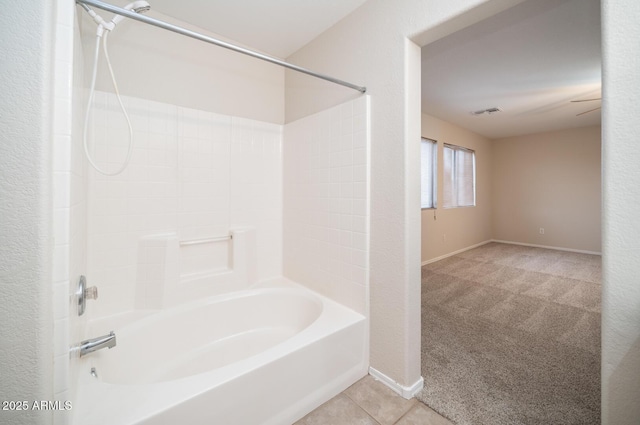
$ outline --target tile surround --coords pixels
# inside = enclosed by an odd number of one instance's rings
[[[135,293],[134,282],[138,275],[137,240],[153,234],[176,232],[180,239],[225,235],[232,227],[253,226],[258,229],[258,266],[260,279],[282,274],[283,235],[289,246],[284,264],[287,276],[364,314],[367,310],[369,194],[368,97],[363,97],[284,126],[285,152],[281,150],[283,135],[282,126],[123,96],[134,130],[135,145],[130,166],[120,176],[106,177],[89,169],[89,195],[88,274],[101,276],[104,297],[97,308],[97,317],[134,308]],[[95,162],[109,171],[115,170],[126,156],[128,133],[115,96],[104,92],[96,92],[92,117],[92,152]],[[215,247],[193,248],[182,252],[181,266],[192,272],[225,267],[226,256]],[[212,264],[212,257],[221,259]]]
[[[133,308],[135,301],[134,281],[137,277],[137,241],[143,236],[174,230],[181,238],[216,236],[238,226],[255,226],[258,230],[258,269],[261,278],[281,275],[283,264],[283,204],[301,203],[299,213],[310,212],[308,219],[295,223],[304,233],[304,240],[297,240],[309,261],[315,255],[321,267],[321,278],[327,278],[324,288],[314,281],[301,282],[363,313],[366,309],[368,256],[368,97],[363,97],[296,123],[291,127],[307,133],[314,143],[296,151],[291,160],[301,184],[298,189],[312,189],[313,197],[290,191],[291,198],[284,200],[282,147],[284,126],[227,116],[134,98],[123,98],[131,116],[136,144],[129,167],[122,175],[106,178],[87,167],[82,146],[84,111],[83,56],[74,2],[60,1],[56,3],[56,35],[53,97],[55,105],[52,134],[54,254],[53,280],[54,394],[56,400],[75,400],[73,383],[78,372],[74,360],[69,361],[68,347],[83,338],[88,315],[92,318]],[[92,152],[98,164],[113,170],[126,157],[126,125],[113,95],[96,91],[90,130]],[[81,319],[76,316],[69,295],[74,292],[77,279],[81,273],[87,274],[91,284],[100,285],[100,302],[89,305],[90,313]],[[187,257],[191,268],[209,266],[211,252],[194,252]],[[63,411],[53,414],[53,424],[66,425],[70,419]],[[146,250],[145,265],[154,264],[158,258],[152,250]],[[310,166],[311,174],[305,174],[305,166]]]
[[[136,306],[154,306],[157,300],[141,301],[139,292],[136,300],[136,281],[148,286],[154,278],[149,275],[151,268],[140,257],[139,241],[158,234],[175,234],[182,240],[227,235],[231,228],[251,226],[257,229],[258,278],[281,276],[282,190],[281,126],[135,98],[123,96],[123,102],[129,113],[134,131],[134,147],[131,162],[122,174],[111,177],[103,176],[93,169],[89,169],[88,214],[88,276],[99,276],[103,296],[100,303],[94,305],[94,318],[132,309]],[[97,165],[110,172],[117,170],[126,157],[128,146],[128,129],[115,95],[96,91],[92,114],[92,141],[90,150]],[[187,274],[224,269],[230,261],[226,243],[192,246],[180,250],[180,273]]]
[[[78,44],[78,31],[75,25],[75,7],[73,2],[59,0],[56,4],[55,44],[53,78],[53,120],[52,131],[53,209],[52,213],[54,245],[52,276],[53,288],[52,292],[54,345],[53,349],[54,399],[61,401],[73,400],[73,389],[70,383],[74,379],[73,363],[69,361],[68,347],[77,339],[79,330],[78,319],[74,317],[69,295],[73,291],[78,276],[84,268],[85,228],[85,191],[84,180],[85,172],[81,154],[80,126],[82,67],[81,53]],[[54,412],[53,423],[57,425],[67,425],[69,418],[64,412]]]
[[[369,237],[369,119],[368,115],[369,99],[366,95],[357,99],[285,125],[284,136],[284,271],[286,276],[311,288],[363,314],[367,314],[368,293]]]

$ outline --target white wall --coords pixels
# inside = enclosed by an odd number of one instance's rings
[[[442,199],[442,143],[451,143],[476,150],[476,168],[477,206],[470,208],[444,209],[440,206],[437,210],[429,209],[422,210],[422,262],[430,262],[486,241],[495,240],[601,253],[601,126],[572,129],[494,140],[490,140],[457,126],[427,115],[422,114],[422,136],[438,140],[438,184],[440,199]],[[546,230],[544,234],[539,233],[540,226]]]
[[[137,147],[132,158],[132,167],[119,176],[106,178],[90,170],[87,274],[92,276],[91,282],[102,287],[100,301],[93,306],[94,314],[102,315],[133,308],[136,278],[147,279],[136,271],[137,240],[143,236],[163,232],[175,232],[184,239],[227,234],[231,227],[249,225],[258,226],[259,276],[263,278],[281,274],[281,247],[280,126],[284,120],[284,70],[280,67],[193,39],[125,18],[108,37],[109,54],[121,93],[129,98]],[[114,171],[124,158],[127,138],[125,123],[113,97],[107,102],[104,94],[99,103],[90,145],[96,144],[95,156],[102,166],[108,155],[109,171]],[[83,53],[77,52],[75,60],[84,62],[85,87],[89,85],[95,49],[95,24],[80,6],[76,6],[82,38]],[[196,247],[184,250],[183,263],[194,272],[210,266],[203,259],[225,248],[223,243],[218,247]],[[108,73],[104,54],[101,49],[96,89],[110,93],[114,90]],[[225,40],[217,35],[164,15],[152,9],[148,16]],[[95,9],[105,19],[112,19],[110,13]],[[123,6],[127,1],[115,0],[113,4]]]
[[[0,77],[3,95],[0,101],[3,140],[0,146],[2,214],[1,235],[3,241],[1,274],[3,343],[0,348],[3,383],[2,399],[29,397],[47,399],[52,397],[51,342],[51,310],[50,223],[52,212],[50,182],[51,175],[48,125],[52,103],[49,94],[52,65],[49,61],[52,17],[51,2],[34,1],[29,4],[40,11],[36,14],[25,14],[23,2],[9,0],[0,16],[0,42],[5,56]],[[375,315],[381,309],[395,309],[400,313],[389,316],[390,326],[376,326],[374,362],[401,382],[408,382],[415,376],[411,354],[416,344],[406,344],[405,324],[412,328],[413,314],[406,315],[408,289],[412,280],[406,277],[404,249],[386,259],[380,254],[386,233],[379,230],[385,217],[394,222],[393,230],[401,229],[391,248],[404,246],[409,228],[405,221],[404,193],[389,200],[401,202],[384,214],[380,198],[403,186],[399,180],[419,178],[405,172],[404,155],[390,155],[390,164],[385,164],[385,153],[396,148],[402,150],[414,139],[403,132],[405,115],[415,113],[419,120],[419,108],[404,110],[404,100],[407,96],[403,72],[403,38],[430,29],[414,38],[420,46],[516,2],[512,1],[482,2],[482,9],[471,14],[460,14],[479,1],[468,1],[452,4],[448,2],[407,0],[400,2],[371,2],[294,56],[301,61],[369,86],[374,117],[372,161],[373,191],[380,190],[372,210],[375,237],[372,246],[382,268],[389,268],[389,274],[380,274],[378,266],[371,282],[382,290],[375,294]],[[640,271],[637,253],[640,249],[640,230],[636,219],[640,185],[637,165],[640,160],[636,142],[640,134],[637,75],[640,4],[633,0],[603,0],[604,101],[603,105],[604,223],[603,246],[604,291],[603,320],[603,424],[633,424],[640,417],[639,362],[638,332],[640,293],[637,282]],[[327,85],[292,76],[288,83],[289,113],[292,120],[337,104],[354,95],[341,89],[326,89]],[[17,424],[50,423],[50,416],[31,412],[2,416]],[[386,308],[381,305],[381,298],[397,289]],[[405,261],[412,267],[419,265],[419,255],[413,255]],[[329,36],[346,35],[338,42],[328,43]],[[354,58],[347,61],[332,61],[331,57]],[[399,278],[384,279],[400,269]],[[400,340],[391,333],[398,329]]]
[[[88,305],[90,318],[99,317],[134,309],[136,283],[152,281],[159,285],[162,279],[144,275],[144,264],[139,245],[141,238],[162,234],[175,234],[182,240],[224,236],[233,228],[248,226],[256,228],[258,264],[257,276],[262,279],[282,275],[282,167],[281,150],[282,126],[125,96],[123,101],[129,113],[134,131],[134,149],[130,164],[123,173],[116,176],[103,176],[90,167],[88,175],[88,212],[87,277],[100,287],[100,299]],[[126,156],[129,138],[127,128],[115,95],[96,91],[89,145],[94,161],[104,170],[111,172],[120,168]],[[182,248],[180,254],[180,273],[189,274],[224,269],[229,264],[227,242]]]
[[[284,123],[284,71],[281,67],[188,37],[125,18],[108,37],[109,52],[121,94],[184,107],[279,124]],[[91,75],[95,46],[95,23],[81,8],[77,7],[80,14],[87,76]],[[237,44],[233,41],[167,16],[156,11],[152,8],[147,14],[148,16],[217,38]],[[100,69],[97,86],[101,91],[113,92],[104,57],[101,51]],[[111,13],[95,9],[105,19],[111,20]],[[113,0],[111,4],[124,6],[128,0]]]
[[[361,97],[317,114],[286,124],[284,132],[284,261],[283,265],[285,276],[341,303],[368,317],[369,221],[369,146],[368,97]]]
[[[80,275],[86,273],[86,170],[81,145],[83,98],[83,75],[82,52],[75,17],[75,5],[69,1],[57,1],[54,74],[55,82],[53,87],[54,107],[53,140],[53,218],[54,238],[53,287],[54,388],[54,400],[75,402],[73,381],[79,370],[74,360],[69,359],[69,346],[78,343],[83,335],[81,331],[83,323],[77,315],[77,308],[68,295],[75,292]],[[54,411],[54,424],[67,424],[67,411]]]
[[[367,87],[371,98],[371,135],[371,366],[388,376],[402,387],[413,387],[420,382],[420,218],[419,187],[420,95],[420,49],[410,38],[422,45],[520,2],[516,0],[483,1],[479,0],[463,0],[455,2],[436,0],[402,0],[398,1],[369,1],[290,57],[288,61]],[[286,76],[286,121],[289,122],[357,97],[357,92],[287,71]]]
[[[368,86],[372,104],[372,206],[371,253],[372,329],[371,363],[403,384],[411,383],[418,374],[414,327],[419,326],[419,312],[413,312],[411,300],[419,283],[410,270],[419,268],[419,242],[411,237],[411,232],[419,236],[412,213],[412,199],[420,194],[405,183],[419,180],[418,175],[410,173],[408,157],[414,133],[405,124],[412,114],[419,114],[420,107],[406,109],[410,89],[419,91],[418,87],[406,79],[405,37],[412,37],[420,46],[517,3],[517,1],[467,1],[455,2],[405,0],[394,2],[369,2],[289,58],[293,62]],[[603,280],[603,419],[606,424],[636,423],[640,415],[640,378],[640,343],[639,318],[640,287],[637,283],[640,269],[637,253],[640,248],[640,229],[637,218],[640,184],[637,143],[640,131],[636,117],[640,112],[638,104],[638,48],[640,5],[633,0],[616,1],[603,0],[603,70],[604,90],[603,113]],[[358,95],[349,91],[287,72],[286,120],[291,121]],[[473,13],[463,13],[478,4]]]
[[[492,140],[493,154],[492,180],[493,192],[493,210],[492,217],[493,239],[601,253],[601,126],[586,127]],[[544,234],[540,234],[539,228],[544,228]]]
[[[421,262],[433,261],[450,253],[493,239],[492,225],[491,221],[493,204],[492,181],[491,175],[494,165],[492,144],[489,139],[426,114],[422,114],[422,136],[438,141],[438,166],[437,170],[438,202],[438,209],[424,209],[421,213]],[[442,208],[443,190],[443,146],[445,142],[475,150],[476,160],[476,206],[459,208]]]
[[[78,10],[73,2],[60,1],[58,5],[59,9],[59,19],[63,21],[66,28],[70,24],[73,36],[71,44],[73,48],[73,65],[71,69],[65,69],[65,72],[71,72],[72,87],[71,96],[71,133],[70,140],[65,137],[60,144],[55,143],[54,164],[59,164],[55,170],[69,173],[69,181],[63,183],[69,192],[68,207],[61,219],[66,220],[61,227],[54,222],[55,231],[68,233],[68,290],[67,294],[72,294],[76,292],[80,276],[87,274],[87,162],[84,156],[82,138],[84,113],[86,104],[84,87],[85,79],[82,47],[76,12]],[[62,324],[67,323],[68,327],[57,338],[57,342],[63,345],[67,359],[68,357],[67,348],[77,344],[86,337],[85,330],[87,323],[87,316],[77,316],[77,304],[68,298],[56,300],[57,303],[65,302],[68,313],[68,320],[62,320]],[[78,374],[82,372],[77,359],[73,358],[69,362],[67,382],[69,401],[76,402],[76,382]],[[57,414],[58,423],[63,424],[68,420],[67,415]]]
[[[637,424],[640,420],[640,305],[640,225],[638,210],[640,203],[640,150],[637,143],[640,138],[640,102],[640,85],[638,79],[640,68],[640,3],[635,0],[602,0],[603,46],[603,271],[602,356],[602,423],[608,425],[626,425]]]
[[[13,401],[53,400],[53,362],[52,255],[53,251],[51,163],[52,89],[52,42],[56,20],[53,2],[33,0],[28,6],[38,13],[25,13],[24,1],[11,0],[3,2],[0,18],[0,50],[3,55],[0,76],[0,168],[2,177],[0,181],[0,306],[0,400]],[[52,411],[0,411],[0,422],[19,425],[52,423]]]
[[[55,241],[52,276],[53,326],[53,396],[48,399],[76,401],[74,383],[81,372],[76,358],[69,362],[68,347],[87,337],[84,330],[89,313],[80,319],[68,295],[74,292],[80,274],[90,274],[90,283],[102,286],[100,304],[106,307],[114,294],[109,287],[110,280],[103,281],[87,268],[87,166],[82,149],[82,133],[86,93],[83,88],[88,84],[93,57],[94,23],[87,21],[87,14],[71,0],[63,0],[56,3],[56,36],[55,51],[53,95],[54,99],[53,152],[53,224]],[[127,22],[110,41],[113,63],[121,89],[148,94],[152,97],[172,99],[186,105],[200,105],[204,108],[253,116],[279,123],[283,122],[283,71],[277,67],[253,62],[212,46],[208,46],[176,36],[155,29],[151,32],[142,24]],[[257,217],[256,208],[247,208],[246,199],[235,198],[234,208],[239,211],[237,224],[247,223],[247,215]],[[261,257],[261,270],[267,274],[280,274],[280,260],[272,261]],[[266,225],[262,233],[276,233],[275,246],[279,244],[280,222],[278,218],[276,225]],[[105,85],[107,75],[102,54],[98,85]],[[68,419],[65,412],[55,412],[52,419],[58,424],[66,424]],[[263,223],[273,222],[273,210],[260,215]],[[82,38],[80,34],[80,22],[90,34]],[[180,62],[174,62],[176,52],[187,56]],[[154,50],[159,40],[167,49]],[[239,161],[236,170],[241,170],[246,161]],[[93,305],[93,316],[100,311]],[[279,255],[280,250],[276,249],[271,257]],[[108,81],[107,90],[113,90]],[[149,55],[140,55],[143,50]],[[124,304],[131,300],[125,297]],[[106,277],[113,277],[113,271]]]

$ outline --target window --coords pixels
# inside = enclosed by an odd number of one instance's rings
[[[421,209],[436,207],[437,188],[436,183],[437,157],[437,141],[424,138],[421,141]]]
[[[472,150],[456,146],[445,144],[443,154],[444,169],[443,196],[443,208],[449,208],[471,206],[475,206],[476,199],[475,192],[475,152]]]

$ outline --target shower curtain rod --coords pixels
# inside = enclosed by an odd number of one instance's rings
[[[76,0],[76,3],[82,5],[90,5],[100,9],[120,15],[183,35],[212,44],[250,56],[269,62],[303,73],[365,93],[367,87],[360,86],[338,79],[323,74],[317,73],[302,67],[288,63],[279,59],[237,46],[199,33],[140,14],[99,1],[95,0]]]

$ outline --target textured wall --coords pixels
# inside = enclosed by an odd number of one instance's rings
[[[59,1],[58,19],[62,22],[64,31],[72,31],[73,59],[71,68],[61,67],[66,72],[72,72],[70,139],[65,136],[54,142],[54,172],[69,174],[68,179],[62,179],[66,187],[65,203],[58,211],[66,222],[60,223],[54,218],[54,231],[63,236],[62,242],[68,244],[67,294],[75,293],[80,275],[86,274],[87,208],[87,163],[84,156],[82,139],[84,112],[86,104],[84,86],[85,80],[83,55],[80,35],[76,12],[81,14],[82,10],[70,1]],[[66,384],[67,388],[65,396],[75,404],[76,398],[76,383],[78,374],[83,372],[78,359],[74,358],[69,360],[68,347],[77,344],[86,337],[87,314],[79,318],[75,304],[70,302],[68,297],[55,299],[55,303],[63,302],[68,311],[68,318],[56,319],[55,330],[59,329],[59,324],[68,325],[66,331],[56,332],[54,344],[55,354],[61,353],[63,346],[68,364],[68,375],[62,380],[57,376],[60,389]],[[70,414],[56,413],[56,425],[68,423]],[[68,76],[57,83],[69,84],[70,80]],[[54,192],[59,189],[55,187],[61,180],[55,180],[54,185]],[[56,374],[61,374],[61,368],[56,368]],[[54,280],[54,290],[58,288]],[[68,51],[64,50],[66,59]],[[57,44],[63,40],[57,39]]]
[[[499,0],[495,1],[467,0],[452,2],[437,0],[403,0],[399,1],[369,1],[290,57],[288,61],[362,85],[366,85],[371,96],[371,293],[371,366],[402,386],[413,386],[420,380],[420,229],[419,175],[420,105],[420,51],[418,47],[516,4],[519,0]],[[359,93],[302,75],[286,71],[286,121],[289,122],[358,97]]]
[[[82,71],[83,65],[79,34],[75,20],[76,5],[71,1],[57,1],[54,68],[52,145],[53,183],[53,232],[55,244],[53,262],[53,312],[54,396],[56,400],[75,402],[72,376],[78,373],[74,360],[69,360],[69,346],[81,342],[80,319],[68,294],[75,292],[79,276],[86,273],[85,249],[86,241],[86,188],[84,160],[82,146],[83,75]],[[54,424],[61,425],[68,423],[68,411],[55,411]]]
[[[0,190],[2,203],[0,283],[2,293],[0,363],[3,380],[2,399],[26,396],[46,399],[52,397],[50,323],[42,319],[51,316],[49,291],[51,287],[49,222],[50,218],[50,158],[47,151],[49,110],[47,98],[50,80],[51,2],[33,0],[30,5],[40,10],[37,14],[24,14],[23,2],[8,0],[0,17],[0,41],[4,55],[0,77],[3,95],[0,101],[2,132],[0,164],[3,174]],[[415,40],[421,45],[516,2],[497,0],[471,14],[457,15],[479,2],[405,1],[397,2],[370,2],[293,57],[302,63],[369,86],[376,125],[373,130],[373,191],[379,190],[371,213],[376,216],[373,230],[374,261],[380,261],[371,282],[382,290],[374,295],[378,317],[372,347],[372,362],[402,383],[411,382],[417,373],[407,353],[415,348],[403,328],[414,323],[413,316],[404,314],[412,280],[407,277],[403,264],[418,268],[419,254],[406,259],[403,248],[409,231],[405,218],[403,182],[407,177],[404,166],[404,154],[396,155],[394,149],[404,151],[410,137],[404,134],[405,98],[403,54],[405,36],[420,33]],[[638,376],[640,354],[638,329],[640,295],[636,278],[640,275],[637,205],[640,200],[639,151],[636,142],[640,134],[637,75],[640,4],[633,0],[603,0],[604,93],[603,112],[604,214],[603,254],[604,280],[603,345],[603,406],[604,424],[633,424],[640,416]],[[356,95],[304,79],[291,77],[287,88],[289,121],[337,104]],[[7,417],[3,411],[1,420],[17,424],[49,423],[49,417],[30,413]],[[399,251],[385,260],[382,245],[393,240],[389,252]],[[384,307],[384,295],[390,295],[390,304]],[[388,215],[380,210],[389,207]],[[379,322],[387,318],[388,326]]]
[[[3,56],[0,75],[0,138],[0,218],[0,346],[0,400],[15,401],[53,400],[53,331],[51,294],[52,282],[51,262],[53,242],[51,220],[51,125],[52,39],[54,18],[52,2],[33,0],[29,5],[39,13],[25,13],[23,1],[4,1],[0,18],[0,50]],[[0,411],[0,422],[15,425],[49,424],[52,419],[52,412],[30,411]]]
[[[638,77],[640,73],[640,3],[635,0],[602,0],[603,41],[603,212],[603,246],[602,383],[603,425],[630,425],[640,423],[640,322],[640,225],[638,210],[640,203],[640,152],[637,145],[640,138],[640,102],[640,86]]]

